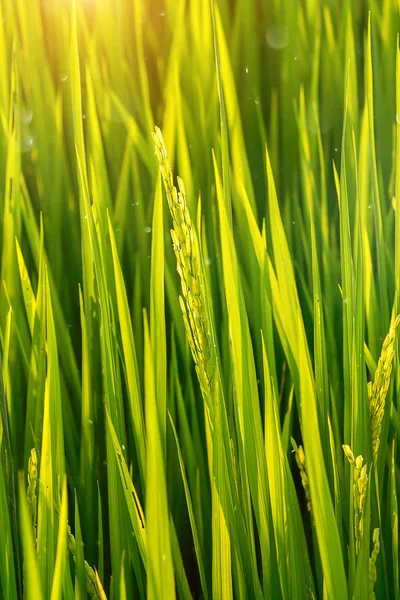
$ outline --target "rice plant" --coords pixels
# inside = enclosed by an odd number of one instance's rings
[[[395,0],[343,2],[328,0],[53,0],[0,0],[0,474],[0,599],[134,599],[400,599],[398,505],[399,480],[400,388],[397,341],[400,318],[400,47],[400,5]]]

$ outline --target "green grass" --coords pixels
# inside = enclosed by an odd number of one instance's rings
[[[0,0],[0,556],[0,599],[156,599],[400,599],[398,529],[400,402],[396,316],[400,313],[400,155],[400,4],[393,0],[354,2],[323,0],[57,0]]]

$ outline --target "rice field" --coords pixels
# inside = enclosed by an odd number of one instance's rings
[[[400,487],[400,378],[397,340],[400,329],[400,111],[400,2],[391,0],[0,0],[0,598],[7,600],[255,599],[400,600],[398,498]]]

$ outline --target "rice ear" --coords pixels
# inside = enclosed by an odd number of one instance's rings
[[[385,338],[375,374],[373,383],[369,382],[367,390],[368,394],[372,442],[374,464],[376,463],[380,444],[381,426],[384,413],[385,403],[386,398],[390,385],[394,354],[394,347],[396,336],[396,331],[400,321],[400,315],[398,315]]]
[[[155,126],[155,131],[152,135],[163,181],[169,207],[173,222],[173,228],[171,232],[173,247],[177,263],[177,270],[181,280],[182,294],[179,299],[180,306],[182,311],[187,337],[203,393],[207,394],[213,388],[213,375],[215,360],[212,343],[210,337],[210,331],[207,313],[205,306],[202,264],[197,237],[187,204],[183,180],[177,176],[178,191],[173,182],[173,177],[162,134],[159,128]]]

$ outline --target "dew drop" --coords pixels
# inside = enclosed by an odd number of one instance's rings
[[[269,28],[266,33],[266,40],[268,44],[271,48],[275,50],[279,50],[284,48],[288,45],[289,41],[289,28],[286,26],[279,26],[277,27]]]
[[[30,124],[32,120],[33,116],[33,112],[31,108],[29,107],[22,107],[21,109],[20,116],[21,122],[25,124]]]
[[[31,134],[26,134],[22,136],[21,140],[21,144],[20,148],[22,153],[24,153],[28,152],[33,148],[34,144],[34,136]]]
[[[147,226],[144,228],[145,233],[150,233],[151,231],[151,227]]]

